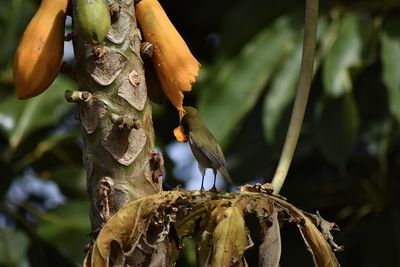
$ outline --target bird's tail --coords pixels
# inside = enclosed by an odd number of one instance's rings
[[[219,169],[218,170],[223,177],[233,186],[235,186],[235,185],[232,178],[229,173],[226,167],[222,167]]]

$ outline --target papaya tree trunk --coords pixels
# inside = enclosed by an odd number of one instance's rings
[[[87,188],[91,203],[90,214],[92,231],[94,237],[111,216],[123,206],[130,202],[148,195],[162,191],[162,177],[163,160],[162,155],[154,150],[154,132],[152,122],[152,110],[147,94],[143,63],[140,55],[141,39],[141,34],[137,26],[135,15],[134,1],[130,0],[113,1],[110,7],[112,24],[105,40],[99,46],[92,46],[86,43],[81,36],[77,35],[73,37],[73,42],[76,64],[76,79],[81,87],[80,91],[74,92],[67,91],[66,99],[71,102],[77,102],[79,106],[78,118],[81,124],[81,130],[84,142],[83,161],[87,176]],[[163,251],[164,256],[169,254],[169,242],[167,240],[152,247],[147,244],[147,249],[143,249],[142,255],[133,255],[132,263],[148,263],[144,265],[163,260],[166,264],[169,257],[159,257],[154,260],[154,250]]]

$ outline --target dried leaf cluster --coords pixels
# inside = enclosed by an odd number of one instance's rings
[[[259,248],[259,266],[279,266],[281,251],[280,224],[284,221],[295,223],[299,229],[308,249],[311,253],[316,266],[340,266],[331,248],[338,250],[343,249],[334,243],[330,230],[337,230],[337,226],[324,220],[319,214],[315,215],[306,213],[295,207],[279,196],[273,195],[267,186],[258,184],[253,186],[243,186],[240,193],[185,191],[179,190],[159,193],[132,202],[119,210],[104,226],[86,257],[84,266],[173,266],[179,254],[179,250],[183,248],[183,240],[197,235],[197,266],[248,266],[245,257],[246,250],[254,246],[245,222],[245,217],[254,213],[257,217],[260,225],[262,236],[262,242]],[[169,244],[170,248],[165,248],[165,244]],[[170,242],[162,242],[168,238]]]

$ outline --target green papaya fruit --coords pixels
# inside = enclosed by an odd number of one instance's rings
[[[111,20],[109,11],[108,6],[104,0],[73,0],[73,20],[74,28],[75,32],[91,45],[99,45],[103,41],[107,34],[110,28]]]

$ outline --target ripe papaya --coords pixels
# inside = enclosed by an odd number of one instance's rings
[[[142,0],[136,4],[136,14],[139,25],[147,42],[151,43],[154,47],[152,58],[153,65],[161,84],[162,89],[169,100],[178,110],[180,119],[184,116],[183,104],[184,92],[191,91],[192,85],[195,81],[199,71],[200,64],[192,54],[185,42],[169,19],[158,0]]]
[[[111,20],[108,6],[104,0],[73,0],[73,18],[74,28],[75,32],[87,42],[92,45],[99,45],[103,41],[107,34],[110,28]]]
[[[49,87],[56,77],[62,64],[64,39],[65,19],[68,0],[42,0],[39,8],[28,25],[21,39],[16,51],[13,64],[13,69],[14,81],[16,89],[16,94],[19,99],[26,99],[37,95],[41,93]]]

